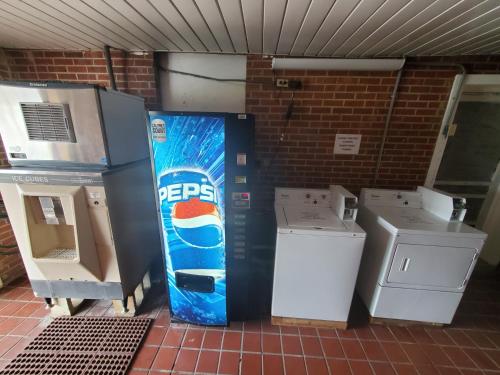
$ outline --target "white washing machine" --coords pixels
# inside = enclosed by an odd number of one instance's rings
[[[276,188],[275,195],[275,211],[277,222],[277,234],[272,303],[272,315],[274,324],[303,324],[306,319],[308,325],[346,327],[365,239],[365,233],[355,222],[357,210],[357,198],[339,186],[332,186],[330,190],[310,189]]]
[[[367,233],[367,240],[358,278],[357,289],[365,303],[372,317],[449,324],[452,320],[486,238],[486,234],[461,222],[465,214],[465,199],[451,196],[420,186],[416,191],[404,191],[373,189],[365,189],[361,190],[359,214],[357,221]]]

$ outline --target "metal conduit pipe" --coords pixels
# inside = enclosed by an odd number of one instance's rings
[[[373,181],[373,185],[375,185],[377,181],[379,175],[379,171],[382,159],[385,144],[389,127],[390,122],[392,117],[392,114],[397,96],[398,91],[400,82],[403,74],[406,61],[405,61],[399,70],[396,79],[391,97],[391,99],[385,122],[381,143],[377,159]]]
[[[450,95],[451,95],[450,99],[452,103],[451,111],[446,111],[443,118],[442,123],[446,124],[443,128],[443,136],[447,137],[449,125],[448,125],[451,119],[454,115],[456,111],[462,90],[463,84],[465,80],[466,74],[466,69],[464,65],[456,63],[451,63],[431,62],[427,63],[423,62],[410,62],[409,65],[424,66],[450,67],[454,67],[460,70],[461,77],[460,78],[457,89],[451,92]]]
[[[106,62],[107,69],[108,75],[110,79],[111,86],[113,90],[117,90],[117,88],[114,74],[112,64],[111,54],[110,51],[110,46],[105,44],[104,49],[104,55]]]
[[[462,76],[461,81],[460,79],[458,90],[456,90],[455,94],[451,99],[453,102],[452,110],[445,114],[446,118],[443,118],[443,123],[447,124],[455,112],[457,107],[464,80],[465,82],[466,69],[464,65],[456,63],[426,62],[405,62],[398,73],[391,98],[391,100],[386,118],[382,140],[378,155],[374,176],[373,185],[375,185],[379,176],[379,172],[388,131],[397,94],[405,65],[427,66],[452,67],[459,69]],[[447,132],[447,126],[445,126],[443,132]]]

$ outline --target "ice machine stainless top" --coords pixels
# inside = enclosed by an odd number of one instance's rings
[[[81,166],[98,168],[116,166],[143,159],[149,156],[145,118],[144,102],[142,98],[103,88],[95,85],[36,82],[24,82],[2,81],[0,85],[0,131],[9,163],[15,166]]]

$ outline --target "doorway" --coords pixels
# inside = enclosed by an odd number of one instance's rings
[[[500,136],[500,75],[457,75],[455,79],[425,185],[466,198],[467,202],[467,213],[463,221],[488,233],[489,237],[480,256],[489,263],[496,266],[500,263],[500,238],[493,228],[500,227],[500,192],[499,188]]]

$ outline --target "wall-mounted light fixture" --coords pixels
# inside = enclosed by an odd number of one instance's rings
[[[404,59],[355,59],[333,58],[272,58],[272,69],[277,70],[305,70],[336,70],[359,71],[395,71],[401,69],[405,61]]]

